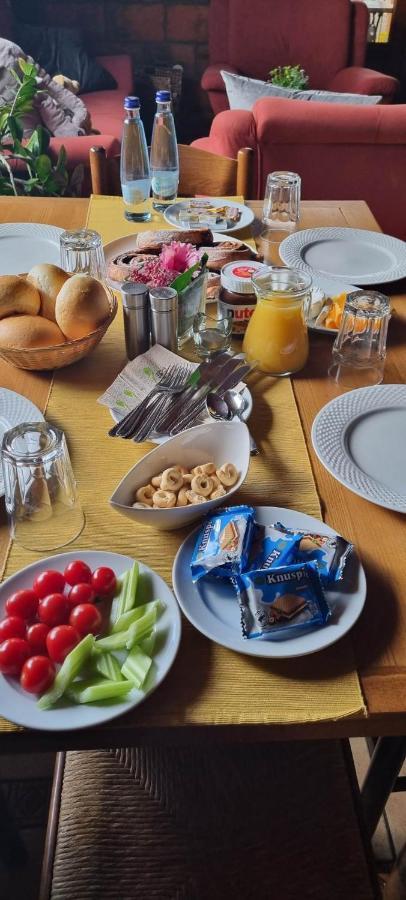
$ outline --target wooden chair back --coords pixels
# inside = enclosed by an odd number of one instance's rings
[[[180,179],[178,195],[183,196],[205,195],[210,196],[227,196],[240,195],[247,199],[252,199],[254,152],[250,147],[240,149],[236,160],[208,152],[192,146],[179,144]],[[107,159],[104,148],[96,146],[89,150],[92,193],[98,195],[102,194],[113,195],[121,194],[118,157]]]

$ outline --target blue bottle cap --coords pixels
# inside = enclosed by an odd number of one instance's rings
[[[127,96],[124,100],[124,108],[127,109],[136,109],[140,108],[140,100],[138,97],[134,96]]]
[[[161,90],[156,92],[156,102],[170,102],[171,100],[171,91]]]

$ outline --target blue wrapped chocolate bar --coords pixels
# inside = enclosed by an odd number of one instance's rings
[[[254,510],[251,506],[241,505],[222,509],[207,518],[197,538],[191,562],[192,581],[196,582],[202,577],[208,575],[229,577],[240,574],[247,564],[254,525]]]
[[[280,530],[278,526],[268,525],[263,527],[255,523],[252,543],[247,568],[248,571],[286,565],[296,561],[297,547],[301,539],[299,535]]]
[[[237,590],[240,607],[243,636],[249,639],[255,638],[267,640],[289,638],[296,634],[325,625],[330,616],[330,611],[324,596],[317,567],[314,563],[303,563],[264,570],[255,570],[236,577],[233,582]]]
[[[286,527],[278,521],[274,527],[296,539],[295,561],[309,562],[314,561],[317,565],[322,583],[327,586],[342,579],[345,566],[354,546],[339,535],[332,536],[301,531],[294,531]]]

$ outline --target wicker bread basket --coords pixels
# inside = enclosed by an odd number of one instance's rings
[[[73,364],[89,354],[99,343],[116,315],[117,309],[117,299],[107,288],[110,302],[110,315],[95,331],[79,339],[69,340],[57,346],[25,349],[4,348],[0,347],[0,356],[8,362],[21,369],[36,370],[58,369]]]

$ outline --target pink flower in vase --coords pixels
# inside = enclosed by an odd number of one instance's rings
[[[163,246],[160,256],[160,262],[164,268],[174,273],[174,279],[178,273],[182,273],[188,269],[199,260],[199,254],[194,245],[187,243],[174,241],[169,244]]]

